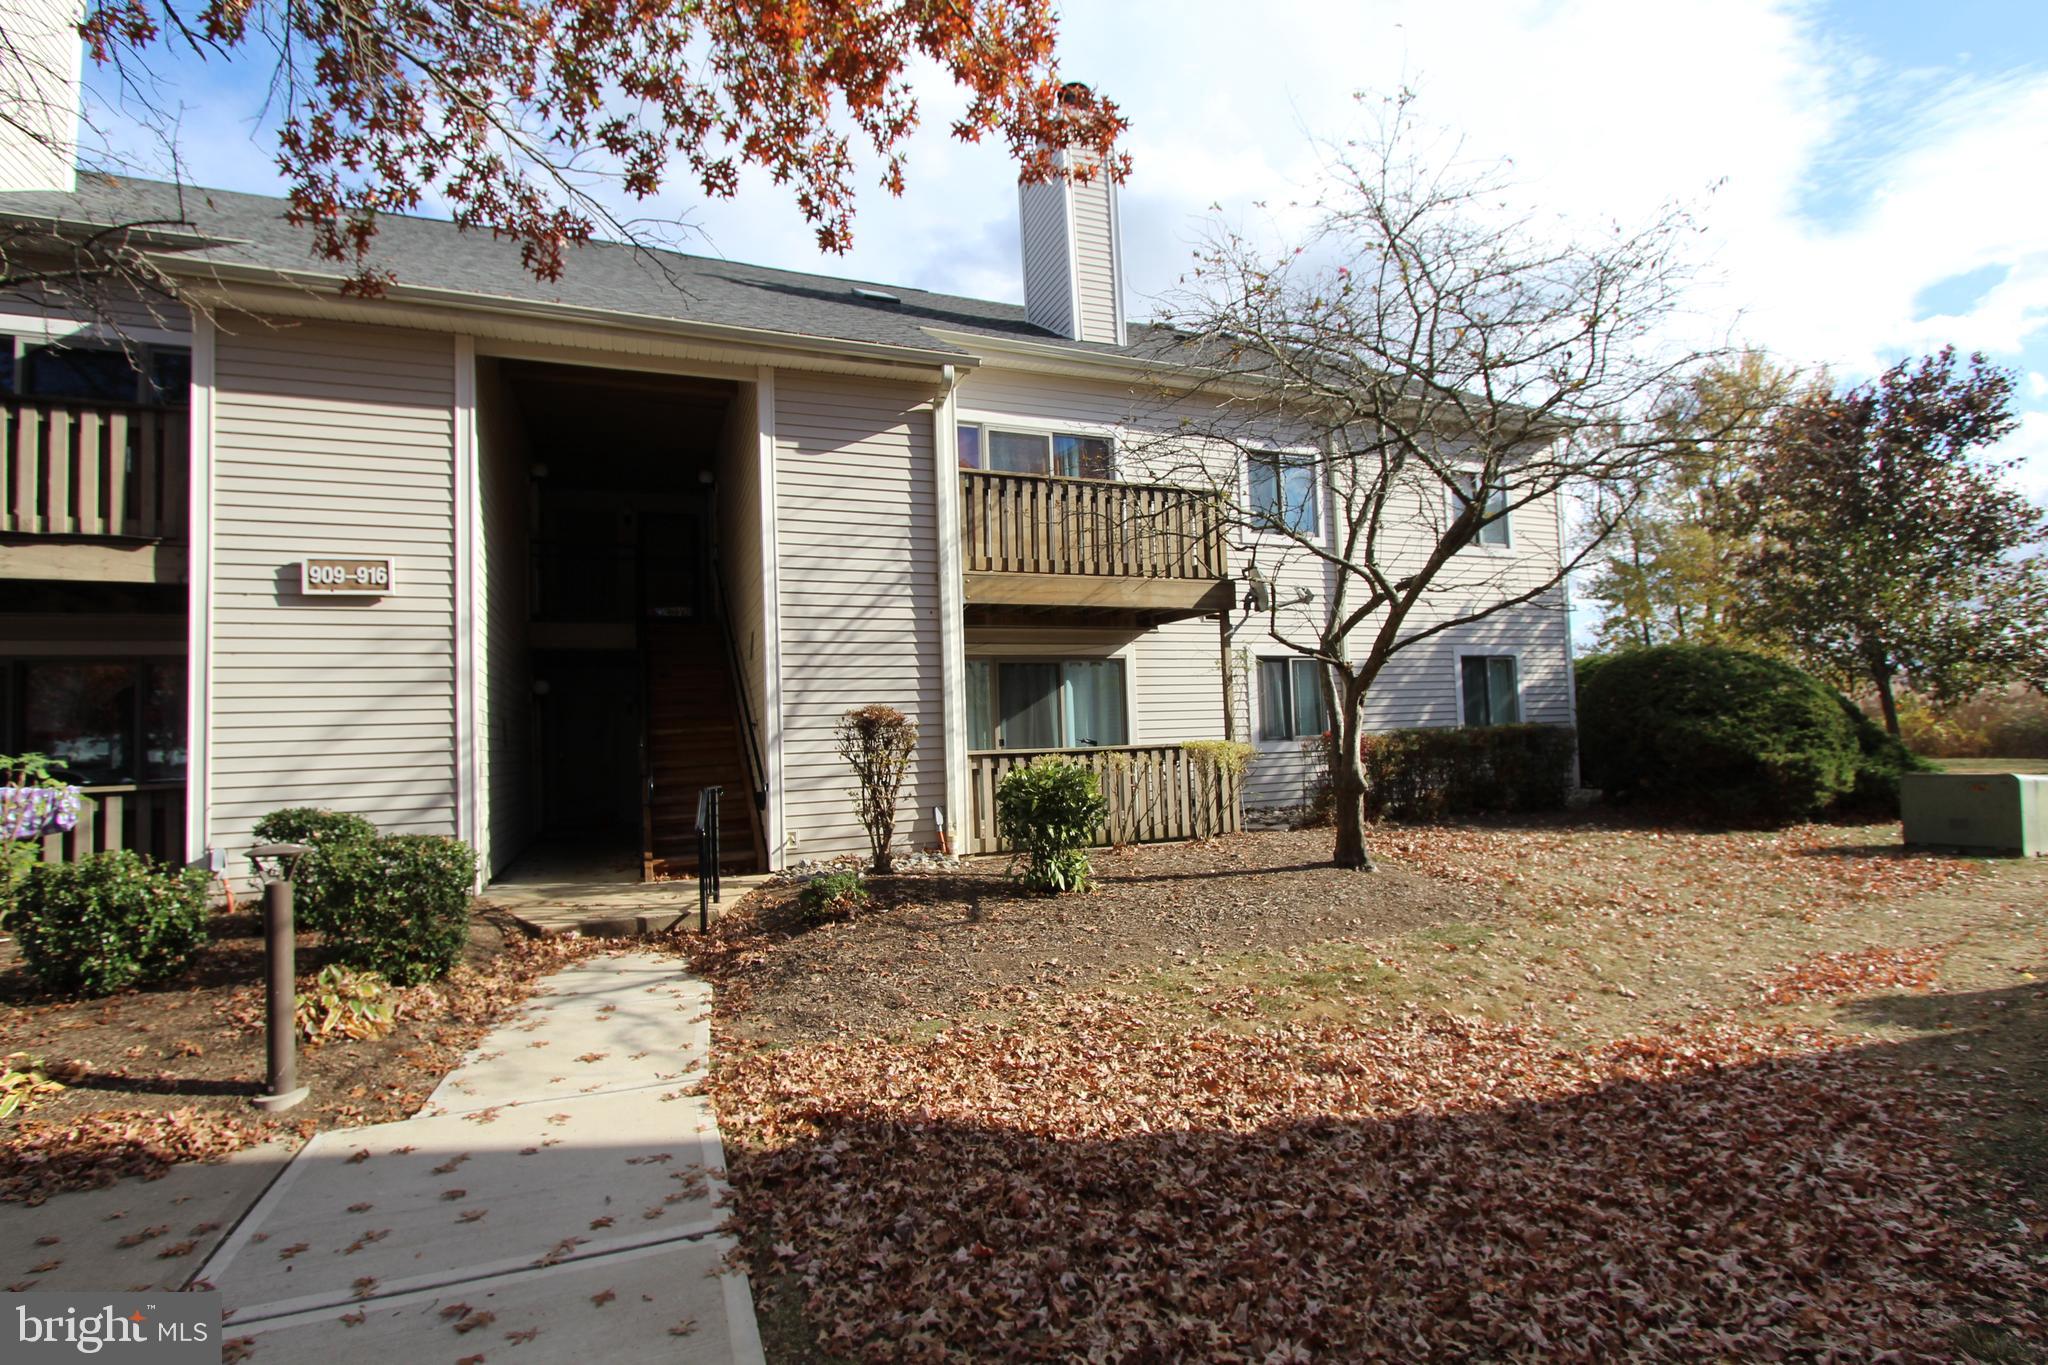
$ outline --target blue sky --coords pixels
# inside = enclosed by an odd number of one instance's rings
[[[1694,322],[1709,333],[1765,346],[1797,365],[1855,377],[1949,341],[2019,370],[2024,423],[2007,452],[2026,459],[2025,486],[2048,501],[2048,94],[2048,3],[2026,0],[1485,0],[1453,7],[1427,0],[1262,0],[1255,8],[1230,0],[1098,0],[1064,7],[1064,72],[1114,96],[1132,118],[1133,177],[1123,192],[1126,281],[1134,315],[1174,284],[1201,216],[1211,209],[1282,236],[1300,221],[1317,162],[1308,135],[1339,137],[1358,127],[1352,93],[1419,86],[1425,116],[1458,132],[1474,159],[1511,158],[1525,195],[1578,221],[1640,216],[1673,199],[1695,206],[1702,222]],[[759,262],[1000,298],[1020,297],[1012,173],[997,146],[960,146],[943,132],[959,97],[928,84],[905,197],[867,196],[846,258],[820,257],[786,190],[750,177],[736,201],[705,204],[675,195],[650,211],[691,224],[690,248]],[[179,106],[186,178],[230,189],[274,190],[260,76],[170,63],[164,89]],[[149,143],[114,121],[114,137],[146,158]]]

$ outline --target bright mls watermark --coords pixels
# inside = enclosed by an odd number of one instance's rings
[[[0,1359],[11,1365],[37,1365],[86,1357],[105,1362],[152,1362],[156,1365],[212,1365],[220,1356],[221,1318],[220,1295],[216,1292],[165,1292],[142,1294],[39,1292],[0,1295]]]

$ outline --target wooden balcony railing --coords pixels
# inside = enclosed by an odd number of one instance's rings
[[[1242,793],[1239,778],[1224,765],[1192,755],[1178,744],[1046,750],[988,750],[969,753],[970,822],[967,833],[970,851],[988,853],[1011,851],[996,831],[996,792],[1001,780],[1012,770],[1049,753],[1084,764],[1096,771],[1109,809],[1092,842],[1100,846],[1205,838],[1242,830]]]
[[[4,435],[0,435],[0,532],[55,536],[122,537],[183,540],[187,536],[188,413],[185,409],[12,397],[4,401]]]
[[[1216,499],[1198,491],[1163,485],[1136,484],[967,470],[960,475],[963,570],[968,573],[1006,573],[1210,581],[1229,577],[1222,521]]]
[[[186,861],[186,785],[181,782],[83,787],[78,823],[71,831],[45,836],[42,840],[42,862],[74,862],[90,853],[128,848],[154,859],[181,864]]]

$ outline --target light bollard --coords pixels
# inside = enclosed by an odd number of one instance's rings
[[[272,1113],[288,1110],[307,1098],[309,1090],[297,1081],[294,1023],[296,985],[292,871],[297,859],[308,851],[307,846],[294,844],[262,844],[250,849],[250,859],[264,879],[263,909],[266,973],[267,1081],[265,1093],[255,1098],[256,1107]]]

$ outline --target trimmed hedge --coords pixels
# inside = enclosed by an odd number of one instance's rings
[[[254,827],[254,842],[305,844],[310,851],[297,860],[293,870],[295,923],[298,927],[332,933],[339,906],[335,892],[335,861],[350,851],[367,848],[378,835],[373,823],[358,815],[307,807],[278,809],[263,817]]]
[[[207,896],[210,879],[206,871],[157,865],[131,850],[94,853],[74,863],[36,864],[20,887],[13,929],[29,967],[46,988],[68,994],[103,996],[131,987],[165,980],[177,974],[206,939]]]
[[[1526,812],[1563,809],[1572,788],[1575,735],[1570,727],[1519,724],[1481,727],[1408,729],[1365,735],[1361,741],[1361,758],[1365,773],[1367,818],[1423,822],[1479,814]]]
[[[445,976],[459,958],[467,940],[470,907],[477,868],[475,851],[467,844],[447,836],[402,834],[380,836],[361,847],[350,847],[331,860],[333,906],[329,933],[337,958],[351,967],[376,971],[396,985],[411,985]]]
[[[1578,672],[1581,757],[1586,781],[1617,802],[1640,797],[1665,800],[1732,824],[1773,825],[1798,821],[1840,806],[1896,815],[1899,774],[1927,767],[1867,720],[1849,700],[1786,662],[1748,651],[1717,647],[1668,645],[1630,650],[1583,661]]]

